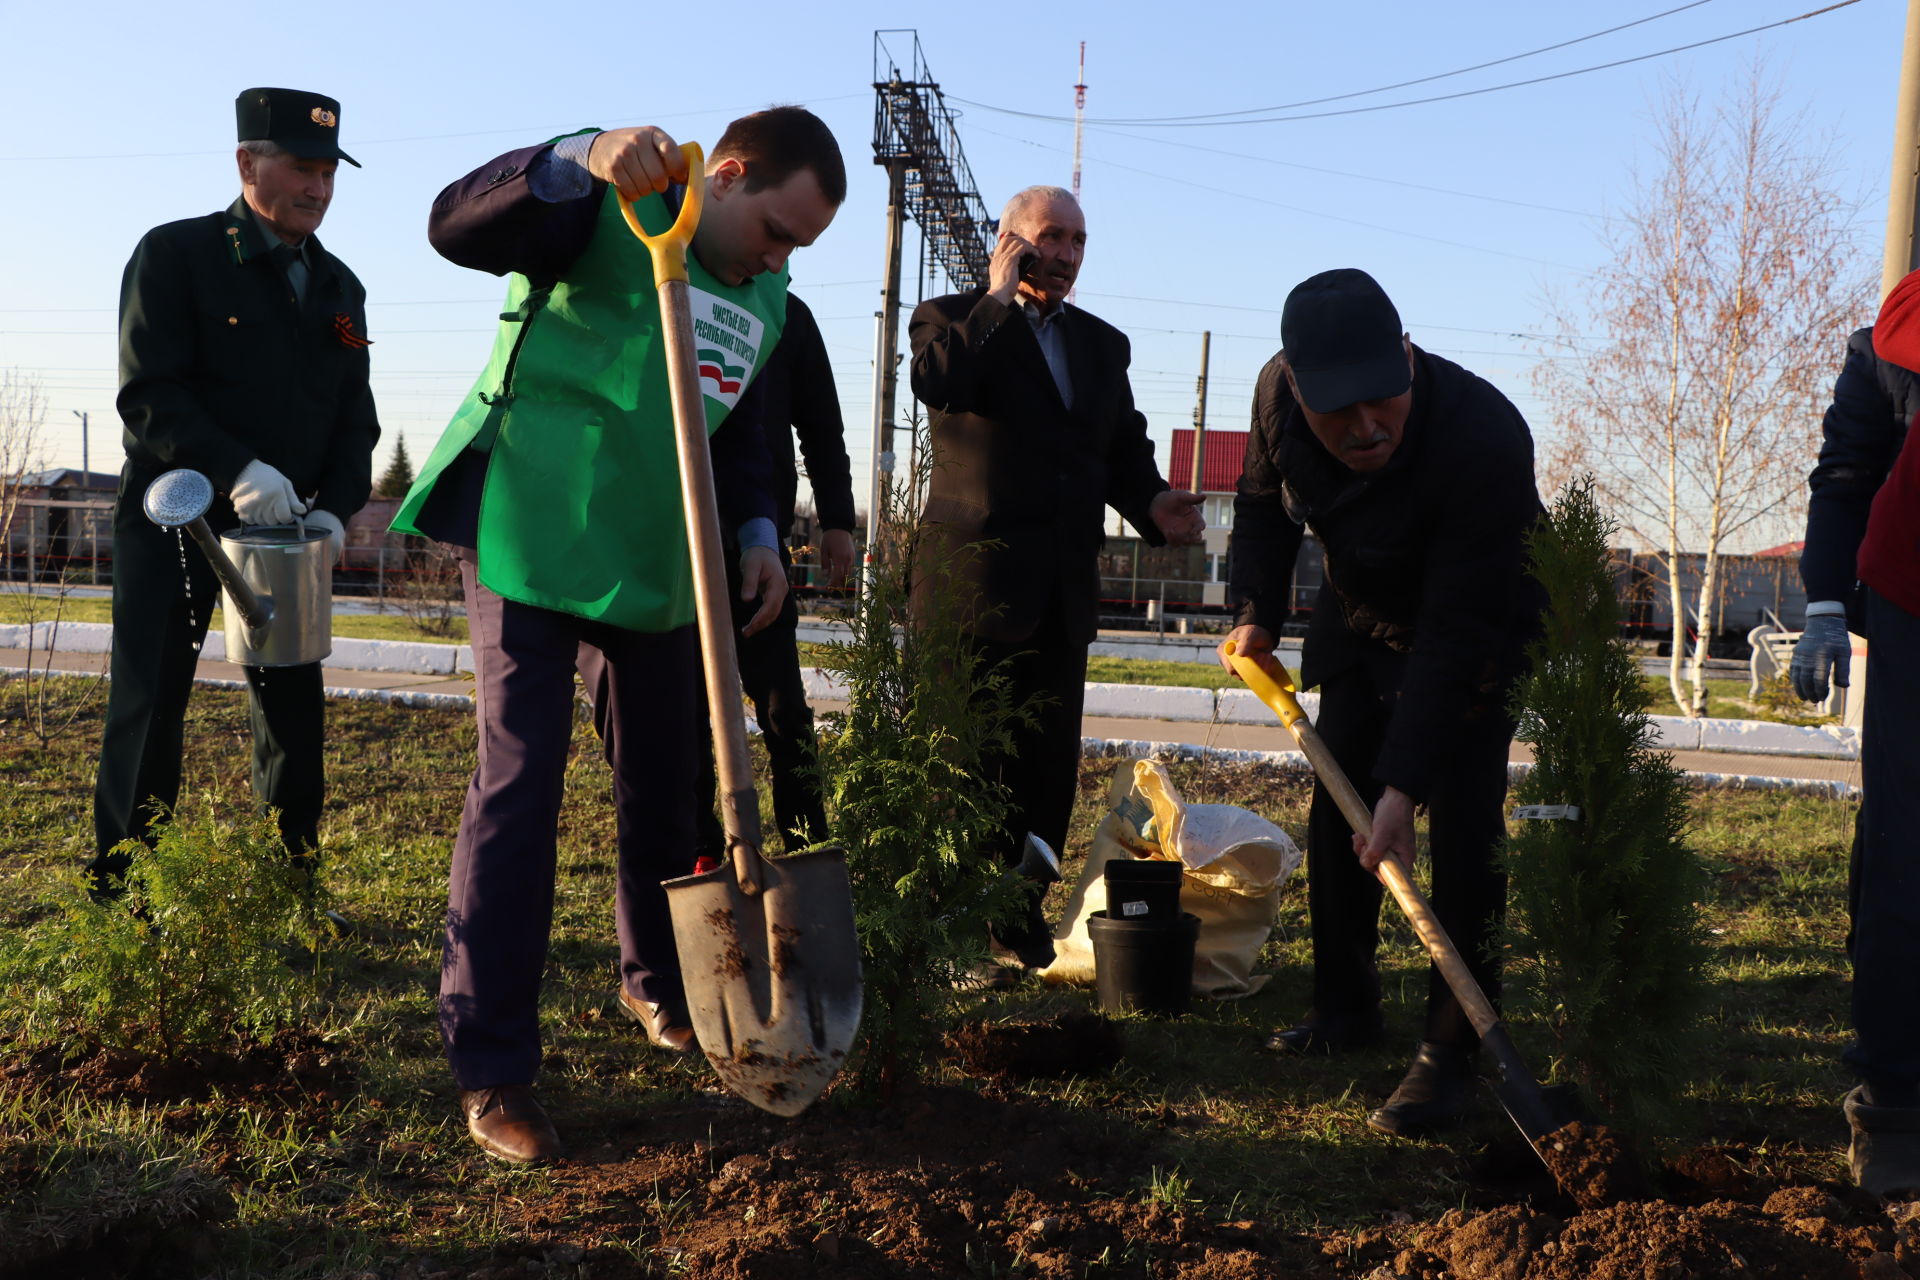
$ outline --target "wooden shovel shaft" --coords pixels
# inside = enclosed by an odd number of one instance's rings
[[[1500,1019],[1407,870],[1397,859],[1389,857],[1379,862],[1380,875],[1420,937],[1432,959],[1480,1036],[1489,1036]],[[1371,838],[1372,814],[1310,722],[1300,717],[1287,726],[1309,760],[1321,784],[1326,788],[1355,832],[1364,838]]]
[[[758,803],[742,717],[742,698],[704,405],[697,369],[687,282],[667,279],[658,285],[674,418],[682,496],[687,519],[707,696],[720,786],[723,821],[738,883],[747,894],[758,893],[761,834]]]
[[[1372,836],[1372,813],[1304,713],[1294,694],[1290,675],[1271,655],[1238,654],[1236,644],[1230,640],[1221,649],[1235,672],[1280,719],[1300,745],[1314,771],[1355,832],[1367,840]],[[1406,867],[1392,857],[1379,863],[1379,873],[1414,928],[1483,1041],[1497,1030],[1500,1020],[1427,902],[1412,881]]]

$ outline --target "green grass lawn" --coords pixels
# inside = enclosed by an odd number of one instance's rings
[[[318,1120],[216,1100],[163,1115],[0,1090],[0,1154],[27,1137],[54,1145],[103,1129],[136,1133],[167,1159],[196,1160],[232,1192],[237,1217],[209,1233],[197,1277],[302,1277],[372,1274],[379,1258],[431,1258],[450,1275],[520,1237],[533,1212],[541,1240],[594,1245],[670,1240],[686,1210],[639,1184],[620,1201],[620,1226],[564,1197],[554,1178],[491,1164],[463,1134],[433,1015],[447,861],[474,757],[470,717],[343,702],[330,704],[327,879],[344,913],[380,935],[342,941],[319,968],[311,1023],[357,1068],[357,1091]],[[1388,1047],[1339,1059],[1278,1060],[1259,1049],[1266,1034],[1306,1011],[1310,966],[1304,872],[1288,885],[1261,967],[1274,975],[1265,990],[1241,1002],[1204,1006],[1182,1021],[1130,1021],[1128,1058],[1105,1078],[990,1086],[1074,1114],[1153,1154],[1163,1178],[1140,1194],[1174,1199],[1214,1220],[1253,1219],[1285,1232],[1377,1232],[1386,1221],[1425,1221],[1470,1200],[1478,1161],[1511,1127],[1485,1095],[1468,1130],[1440,1143],[1392,1141],[1365,1128],[1365,1114],[1394,1086],[1418,1033],[1428,966],[1410,929],[1386,911],[1381,959],[1390,1028]],[[1660,1149],[1710,1142],[1744,1143],[1761,1171],[1806,1179],[1843,1177],[1840,1050],[1846,1038],[1845,883],[1852,805],[1780,793],[1694,793],[1692,842],[1708,861],[1709,1037]],[[550,1056],[543,1094],[576,1131],[702,1097],[705,1065],[648,1052],[616,1016],[611,918],[613,827],[608,774],[588,725],[579,725],[567,770],[552,945],[540,1008]],[[86,846],[99,710],[96,702],[45,747],[27,731],[24,683],[0,681],[0,936],[17,936],[46,911],[49,895],[70,894]],[[233,813],[250,807],[245,698],[199,691],[188,715],[183,813]],[[1303,838],[1307,781],[1264,766],[1189,764],[1173,768],[1190,801],[1243,804]],[[1109,761],[1084,768],[1067,871],[1075,874],[1116,765]],[[998,1016],[1087,1004],[1079,993],[1037,992],[998,1007]],[[1549,1061],[1538,1024],[1518,1016],[1515,1035],[1536,1065]],[[726,1143],[744,1113],[717,1108],[707,1141]],[[20,1036],[15,1010],[0,999],[0,1036]],[[982,1016],[974,996],[955,1004],[954,1018]],[[80,681],[61,681],[54,700],[78,696]],[[960,1088],[988,1087],[949,1073]]]
[[[427,627],[397,612],[378,614],[335,613],[331,633],[344,638],[464,644],[468,635],[465,617],[448,618],[444,631]],[[18,624],[33,621],[46,622],[56,618],[70,622],[111,623],[111,601],[104,597],[70,597],[62,602],[48,596],[26,596],[14,592],[0,594],[0,624]],[[217,630],[224,626],[222,609],[214,608],[209,629]]]

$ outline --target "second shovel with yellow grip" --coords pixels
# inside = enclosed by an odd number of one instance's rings
[[[1432,908],[1400,860],[1390,857],[1381,860],[1377,873],[1411,923],[1499,1069],[1493,1088],[1505,1110],[1539,1153],[1538,1142],[1580,1116],[1577,1101],[1565,1087],[1543,1089],[1524,1062],[1499,1015],[1467,967]],[[1243,682],[1274,712],[1295,739],[1322,785],[1338,806],[1354,832],[1369,840],[1373,815],[1306,716],[1285,667],[1270,655],[1242,656],[1229,640],[1221,650]]]

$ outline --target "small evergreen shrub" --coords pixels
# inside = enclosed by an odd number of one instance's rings
[[[30,1023],[44,1039],[48,1034],[176,1060],[193,1049],[221,1046],[238,1036],[263,1035],[297,1020],[313,987],[288,966],[291,956],[321,954],[324,902],[306,871],[292,867],[272,819],[253,815],[229,823],[207,818],[160,824],[153,848],[132,840],[122,847],[132,853],[124,898],[93,902],[76,879],[35,924],[17,936],[0,940],[0,1010],[9,1020]]]
[[[827,718],[820,741],[834,837],[846,847],[865,972],[865,1000],[860,1041],[849,1070],[859,1091],[884,1094],[922,1074],[943,1027],[955,979],[986,959],[988,926],[1020,918],[1025,895],[982,850],[999,836],[1007,811],[1006,788],[980,771],[987,753],[1007,749],[1010,730],[1028,711],[1015,703],[1002,674],[983,668],[966,643],[959,604],[943,584],[922,592],[919,608],[908,618],[909,587],[918,572],[946,578],[904,504],[895,500],[884,553],[849,618],[851,640],[829,646],[818,663],[846,682],[848,708]]]
[[[1514,993],[1544,1022],[1555,1042],[1554,1074],[1575,1080],[1624,1125],[1655,1120],[1689,1071],[1703,997],[1704,935],[1698,912],[1705,880],[1699,859],[1686,845],[1689,806],[1685,780],[1667,753],[1657,749],[1638,663],[1619,635],[1618,608],[1607,548],[1615,526],[1599,513],[1590,478],[1568,487],[1532,537],[1532,568],[1549,595],[1543,635],[1531,650],[1532,672],[1516,691],[1520,739],[1533,749],[1536,765],[1514,790],[1515,805],[1577,805],[1578,820],[1526,820],[1516,823],[1505,857],[1510,876],[1509,977]]]

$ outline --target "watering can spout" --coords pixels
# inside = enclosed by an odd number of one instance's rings
[[[139,502],[148,519],[164,530],[186,530],[199,543],[222,586],[250,630],[264,635],[273,622],[273,606],[262,601],[238,568],[221,548],[221,542],[207,526],[207,511],[213,507],[213,482],[187,466],[179,466],[146,488],[146,497]]]
[[[145,513],[157,526],[188,532],[200,546],[225,592],[227,660],[251,667],[288,667],[316,663],[331,650],[331,545],[323,528],[268,526],[247,527],[216,536],[205,522],[216,492],[206,475],[190,469],[176,469],[159,476],[148,486],[142,502]]]
[[[266,634],[272,620],[271,606],[261,599],[223,549],[204,519],[214,500],[214,486],[204,474],[185,467],[164,473],[150,484],[143,499],[143,509],[151,521],[163,528],[185,529],[201,548],[237,612],[242,616],[250,633]]]

